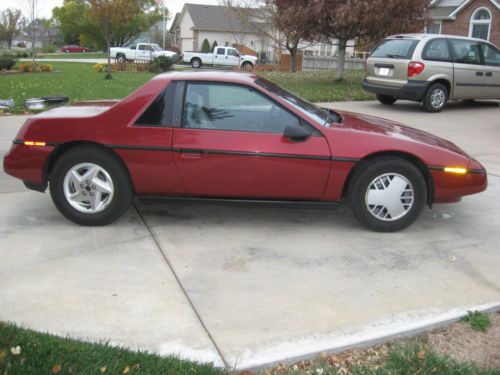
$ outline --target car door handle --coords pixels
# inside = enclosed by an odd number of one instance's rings
[[[483,76],[483,72],[478,71],[477,73],[476,71],[476,76]]]
[[[484,74],[488,77],[490,77],[494,74],[491,72],[487,72]]]

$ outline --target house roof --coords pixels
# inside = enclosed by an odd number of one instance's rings
[[[461,12],[472,0],[432,0],[430,6],[430,14],[433,19],[442,20],[454,20],[457,14]],[[489,0],[496,8],[500,10],[500,4],[499,0]]]
[[[251,19],[257,17],[258,9],[246,8],[230,8],[226,6],[195,4],[186,3],[183,8],[182,13],[176,15],[172,24],[171,31],[176,27],[185,11],[189,12],[194,25],[193,30],[214,31],[240,33],[255,33],[260,28],[265,26],[265,24],[256,20]]]

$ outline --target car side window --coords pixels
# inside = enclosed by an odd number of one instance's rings
[[[174,126],[173,116],[174,100],[176,88],[176,82],[171,82],[167,88],[160,94],[156,98],[141,115],[136,121],[134,125],[141,126],[163,126],[167,127]]]
[[[468,40],[452,39],[451,42],[454,57],[454,61],[458,63],[471,64],[481,64],[480,42],[472,40]]]
[[[143,45],[139,45],[138,48],[138,50],[145,50],[145,46]]]
[[[233,49],[228,49],[227,52],[227,54],[231,56],[235,56],[238,57],[239,55],[237,51]]]
[[[217,50],[216,54],[220,55],[224,55],[225,53],[225,49],[223,48],[217,48]]]
[[[299,118],[259,92],[250,87],[232,84],[192,83],[188,83],[185,95],[183,119],[183,127],[199,129],[213,129],[231,131],[259,132],[270,133],[283,133],[287,125],[303,126]]]
[[[443,38],[439,38],[437,39],[433,39],[428,42],[425,46],[422,54],[423,59],[429,60],[442,61],[450,61],[451,59],[450,53],[447,40]]]
[[[491,45],[490,45],[486,43],[482,43],[482,47],[484,56],[484,63],[485,65],[496,66],[500,66],[500,51]]]

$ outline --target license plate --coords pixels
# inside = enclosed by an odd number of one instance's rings
[[[390,69],[388,68],[380,68],[379,71],[379,75],[386,76],[388,76],[390,71]]]

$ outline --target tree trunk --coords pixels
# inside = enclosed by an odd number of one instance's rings
[[[340,81],[343,77],[345,61],[347,42],[347,40],[341,39],[339,39],[338,44],[338,57],[336,75],[336,79]]]
[[[32,59],[33,64],[35,61],[35,55],[36,53],[35,48],[35,44],[36,40],[34,31],[33,26],[34,20],[32,20],[31,29],[31,39],[32,47],[31,45]]]
[[[110,47],[111,44],[109,38],[106,38],[107,48],[107,71],[108,75],[111,75],[111,64]]]
[[[8,42],[8,49],[11,49],[12,45],[12,39],[9,39]]]
[[[297,68],[297,49],[293,49],[289,51],[290,53],[290,68],[291,72],[295,73]]]

